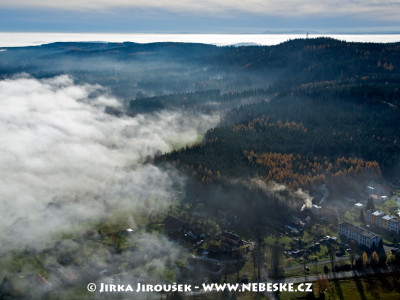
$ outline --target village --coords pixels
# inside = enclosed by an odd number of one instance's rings
[[[367,185],[364,198],[326,201],[320,204],[313,204],[310,208],[288,216],[283,222],[274,224],[260,236],[255,236],[245,230],[241,230],[242,221],[229,210],[218,212],[218,220],[201,220],[201,218],[190,218],[184,213],[176,214],[172,208],[169,214],[153,217],[141,224],[118,223],[107,221],[93,230],[86,231],[79,236],[55,242],[40,253],[32,249],[25,249],[21,254],[13,254],[21,257],[20,267],[15,269],[14,275],[2,280],[2,289],[15,293],[19,290],[35,286],[39,294],[53,293],[55,287],[61,285],[73,288],[77,283],[85,281],[108,280],[112,282],[135,278],[142,281],[151,280],[146,274],[149,270],[145,263],[151,259],[150,253],[155,250],[159,251],[165,246],[150,242],[146,247],[132,241],[132,237],[148,232],[156,233],[167,237],[174,247],[181,248],[183,253],[178,268],[177,276],[167,272],[158,279],[165,281],[173,280],[186,283],[219,282],[240,282],[244,283],[264,280],[263,275],[275,280],[325,274],[368,268],[385,268],[399,264],[400,223],[398,213],[400,198],[400,191],[377,185]],[[28,286],[20,284],[22,278],[30,280]],[[28,271],[22,265],[32,265]],[[54,260],[44,259],[52,256]],[[142,274],[138,279],[135,275]]]

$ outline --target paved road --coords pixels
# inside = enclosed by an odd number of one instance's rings
[[[362,271],[352,271],[342,272],[328,273],[327,277],[328,277],[329,280],[346,278],[360,276],[367,274],[373,275],[374,274],[387,274],[395,271],[395,269],[390,268],[388,269],[379,269],[375,270],[369,269],[366,272]],[[317,280],[318,279],[318,275],[314,275],[312,276],[306,276],[300,277],[286,278],[281,280],[277,280],[277,282],[296,283],[309,282],[313,282]]]
[[[313,276],[295,277],[291,278],[287,278],[280,280],[278,280],[278,282],[295,283],[309,282],[313,282],[317,280],[318,279],[318,275],[311,275]],[[347,272],[328,273],[328,279],[338,279],[359,276],[353,271],[349,271]]]
[[[304,265],[302,264],[300,265],[298,265],[284,268],[285,271],[287,271],[299,269],[303,269]],[[347,260],[351,259],[350,258],[350,256],[345,256],[341,257],[337,257],[335,258],[335,262]],[[326,259],[328,260],[319,261],[316,263],[317,265],[321,265],[330,263],[331,262],[330,259]],[[315,264],[314,262],[310,262],[305,265],[308,265],[311,269],[311,267],[315,265]],[[355,258],[356,259],[360,256],[358,255],[356,255]]]
[[[343,272],[329,273],[327,277],[329,280],[338,279],[349,278],[353,278],[357,276],[362,276],[366,274],[388,274],[397,270],[390,268],[388,269],[381,269],[375,270],[369,269],[364,272],[353,271]],[[269,277],[264,278],[264,270],[262,270],[262,280],[259,281],[261,282],[288,283],[292,283],[296,284],[301,283],[312,283],[319,279],[317,275],[303,277],[287,278],[280,280],[272,280],[268,278]],[[212,292],[206,292],[203,290],[197,292],[185,293],[188,295],[194,295],[198,296],[206,294],[210,294]],[[269,299],[276,299],[273,293],[262,292]]]

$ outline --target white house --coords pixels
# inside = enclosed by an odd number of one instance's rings
[[[364,204],[360,203],[355,203],[354,206],[356,209],[363,209],[364,208]]]

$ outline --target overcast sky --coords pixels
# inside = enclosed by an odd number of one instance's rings
[[[43,0],[0,0],[0,31],[35,31],[58,32],[134,32],[187,33],[260,33],[304,31],[326,33],[351,33],[400,32],[400,0],[387,1],[381,0],[307,0],[300,1],[288,0],[164,0],[75,0],[64,1]]]

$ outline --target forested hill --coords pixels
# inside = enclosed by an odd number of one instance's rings
[[[169,94],[214,90],[220,90],[224,92],[240,91],[253,88],[266,88],[272,85],[280,89],[291,88],[297,85],[325,81],[366,81],[368,85],[384,81],[391,85],[398,85],[400,81],[400,43],[385,44],[363,43],[349,43],[328,38],[298,39],[273,46],[216,47],[212,45],[180,43],[155,43],[147,44],[125,43],[56,43],[33,47],[5,48],[0,53],[0,77],[5,77],[22,72],[26,72],[36,77],[45,77],[68,73],[81,82],[98,83],[111,88],[114,93],[126,99],[131,99]]]
[[[387,174],[396,169],[400,160],[400,119],[399,111],[384,104],[363,102],[351,99],[328,97],[324,95],[320,97],[298,96],[300,95],[278,95],[270,100],[245,106],[232,110],[227,117],[229,125],[216,128],[208,131],[204,142],[172,152],[156,158],[157,162],[169,161],[203,182],[218,181],[221,176],[225,178],[242,178],[246,179],[255,177],[284,183],[294,188],[307,187],[332,181],[339,183],[349,177],[362,177],[367,180],[379,178],[382,171]]]
[[[35,47],[9,48],[0,50],[0,76],[4,78],[23,72],[39,78],[65,74],[71,75],[76,81],[103,85],[124,101],[126,114],[150,113],[163,109],[201,111],[207,113],[222,113],[224,117],[219,127],[208,131],[202,143],[156,157],[156,163],[171,162],[203,182],[217,181],[221,178],[260,178],[284,183],[294,188],[329,182],[344,182],[351,177],[378,177],[381,172],[388,178],[399,176],[400,130],[400,44],[350,43],[327,38],[293,40],[274,46],[219,47],[201,44],[169,43],[138,44],[132,43],[57,43]],[[119,110],[109,112],[119,114]]]
[[[400,49],[400,43],[383,44],[371,43],[350,43],[329,38],[318,38],[316,39],[299,39],[293,40],[274,46],[265,47],[261,46],[257,47],[241,47],[235,48],[229,47],[221,54],[216,58],[216,62],[221,61],[244,68],[255,70],[269,68],[287,68],[295,72],[303,72],[307,71],[308,75],[300,74],[294,75],[300,80],[307,80],[314,77],[318,81],[366,75],[366,74],[381,73],[384,71],[400,73],[398,69],[400,61],[399,53]]]
[[[230,178],[259,178],[284,183],[293,188],[307,188],[324,183],[331,183],[344,186],[357,180],[378,180],[382,172],[389,179],[398,176],[400,157],[400,115],[399,44],[364,44],[348,43],[327,39],[293,41],[274,47],[256,47],[230,48],[223,56],[223,60],[255,74],[261,74],[259,70],[278,69],[282,71],[270,89],[273,95],[260,96],[260,101],[233,109],[228,113],[222,126],[208,131],[203,142],[156,158],[156,162],[172,162],[186,172],[202,182],[213,182]]]

